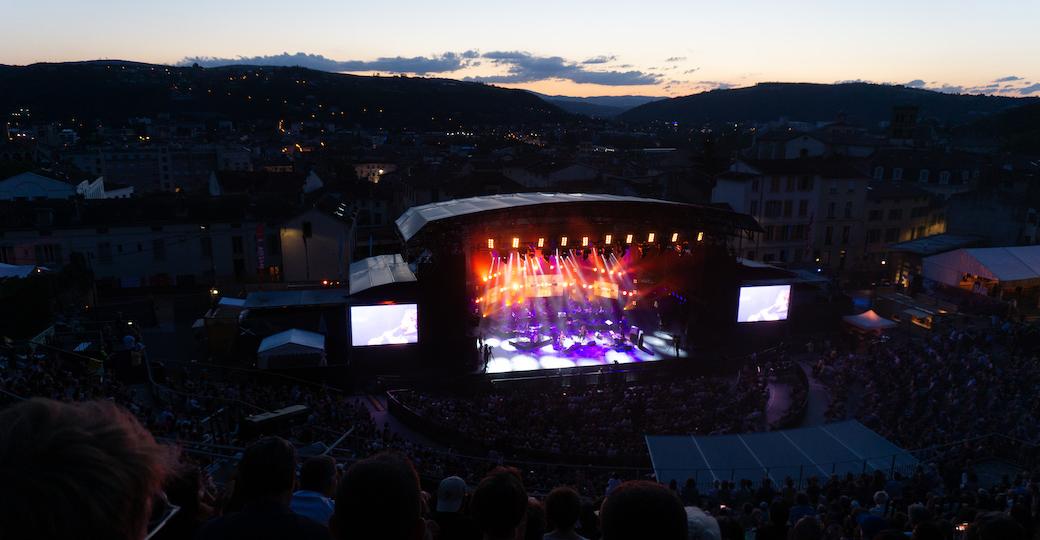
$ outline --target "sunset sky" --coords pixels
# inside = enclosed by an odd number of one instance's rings
[[[893,83],[958,92],[1040,96],[1040,0],[938,1],[917,0],[854,2],[840,0],[711,2],[697,0],[626,2],[607,0],[595,2],[529,0],[525,2],[405,0],[374,2],[316,0],[304,3],[266,0],[186,0],[155,2],[148,0],[40,0],[31,2],[4,2],[4,29],[0,36],[0,64],[102,59],[122,59],[156,63],[217,65],[235,62],[296,65],[356,73],[402,73],[475,80],[547,93],[573,95],[683,95],[714,88],[746,86],[762,81],[830,82],[853,80]]]

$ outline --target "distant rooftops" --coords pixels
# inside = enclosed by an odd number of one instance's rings
[[[978,236],[948,234],[944,233],[920,238],[913,240],[892,244],[887,248],[891,251],[909,253],[924,256],[934,255],[965,247],[977,245],[984,240]]]

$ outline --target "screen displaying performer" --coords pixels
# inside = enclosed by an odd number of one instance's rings
[[[791,285],[773,285],[771,286],[763,286],[741,287],[738,306],[737,322],[781,321],[788,319]]]
[[[371,346],[397,344],[410,344],[418,342],[417,314],[417,304],[391,304],[387,305],[353,306],[350,309],[352,342],[353,346]]]

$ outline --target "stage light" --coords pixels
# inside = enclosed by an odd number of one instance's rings
[[[512,248],[516,249],[517,248],[519,247],[519,238],[515,237],[512,240]]]
[[[495,245],[494,239],[489,238],[488,240],[487,238],[487,248],[490,249],[494,249],[494,245]]]
[[[561,240],[560,244],[562,247],[566,247],[568,243],[568,237],[564,236],[560,238],[562,239]]]
[[[633,235],[631,234],[627,234],[626,236],[625,243],[628,244],[632,244],[633,240]]]
[[[677,233],[673,233],[671,237],[671,241],[672,243],[676,243],[678,240],[678,233],[676,232]]]
[[[582,239],[582,246],[585,247],[589,245],[589,237],[585,236],[583,236]]]
[[[605,243],[606,245],[610,245],[612,242],[612,236],[611,234],[607,234],[605,237]]]
[[[652,232],[648,234],[648,237],[647,242],[650,243],[654,242],[656,237],[655,233]]]
[[[537,243],[537,247],[539,248],[543,248],[545,239],[543,238],[538,238]]]
[[[697,238],[696,236],[697,242],[699,242],[703,241],[704,235],[703,231],[697,233]]]

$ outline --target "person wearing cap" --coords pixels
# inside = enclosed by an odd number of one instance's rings
[[[302,466],[299,477],[299,490],[293,493],[290,503],[291,510],[295,513],[327,526],[336,506],[331,498],[337,489],[338,473],[335,460],[331,456],[323,455],[309,458]]]
[[[437,492],[436,511],[432,516],[432,520],[437,523],[440,530],[439,539],[444,540],[477,540],[481,539],[481,534],[474,520],[462,512],[467,490],[466,482],[458,476],[449,476],[440,482]]]

